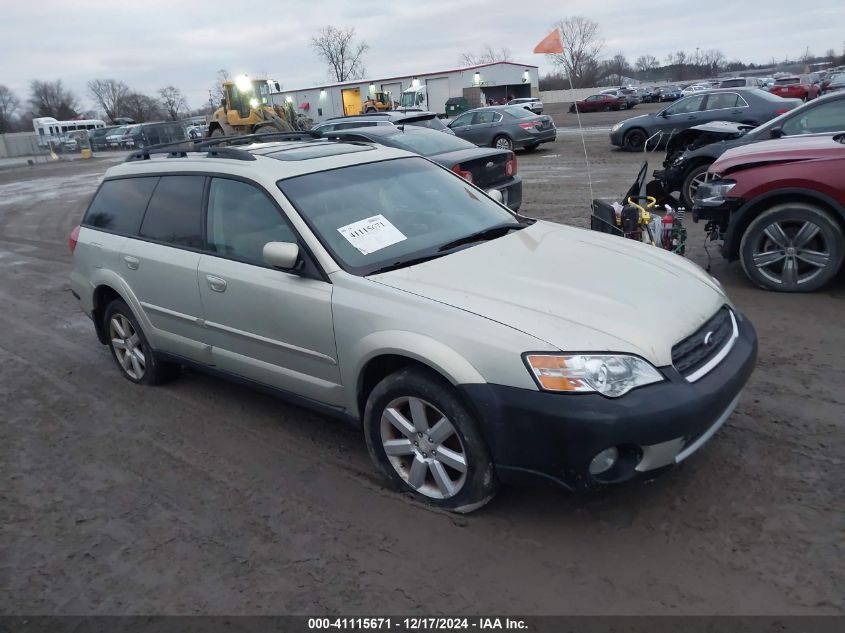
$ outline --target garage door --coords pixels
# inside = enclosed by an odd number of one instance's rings
[[[449,78],[426,79],[426,84],[428,100],[428,106],[431,111],[440,114],[445,114],[445,104],[449,97]]]
[[[401,101],[402,87],[402,82],[395,82],[393,83],[383,83],[381,88],[383,92],[390,94],[390,98],[397,103]]]

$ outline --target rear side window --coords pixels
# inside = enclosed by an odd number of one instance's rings
[[[442,121],[442,120],[436,117],[413,121],[409,121],[408,125],[426,128],[439,131],[447,128],[447,126]],[[400,119],[395,125],[402,125],[403,123]]]
[[[153,194],[144,217],[140,232],[141,236],[165,243],[192,248],[199,248],[203,247],[202,230],[202,200],[205,177],[201,176],[162,176]]]
[[[105,181],[100,188],[87,211],[83,223],[87,226],[121,234],[137,235],[148,203],[158,181],[159,177],[141,177]]]

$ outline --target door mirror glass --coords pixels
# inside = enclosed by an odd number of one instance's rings
[[[297,244],[288,242],[268,242],[263,249],[263,260],[270,266],[282,270],[290,270],[296,267],[299,257],[299,247]]]

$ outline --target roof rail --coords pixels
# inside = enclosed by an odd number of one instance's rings
[[[166,155],[171,158],[187,157],[188,152],[207,152],[207,156],[249,161],[257,160],[255,156],[248,152],[234,147],[219,147],[223,145],[239,145],[265,141],[300,140],[315,140],[324,138],[319,131],[308,131],[286,132],[280,131],[236,136],[229,136],[186,140],[149,146],[133,152],[126,158],[125,162],[132,162],[150,159],[152,155]]]

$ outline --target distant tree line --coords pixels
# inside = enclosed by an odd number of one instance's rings
[[[87,82],[87,95],[105,115],[109,123],[120,117],[127,117],[139,122],[167,119],[177,120],[191,114],[186,98],[179,89],[171,85],[161,88],[152,96],[133,90],[125,82],[115,79],[95,79]],[[7,86],[0,84],[0,133],[32,130],[32,119],[38,117],[52,117],[58,120],[69,120],[77,118],[100,118],[94,111],[84,112],[77,95],[63,85],[62,79],[52,81],[34,80],[30,82],[30,95],[25,103]]]
[[[572,87],[579,88],[620,84],[627,78],[649,81],[679,81],[709,78],[726,71],[740,72],[761,67],[787,67],[791,65],[806,67],[816,63],[829,62],[835,65],[845,63],[845,43],[840,56],[831,48],[822,56],[813,56],[808,47],[799,60],[773,60],[765,65],[757,65],[736,60],[728,61],[723,52],[717,49],[704,49],[696,48],[694,52],[680,50],[670,54],[662,61],[652,54],[642,54],[631,63],[621,51],[609,56],[605,56],[605,43],[598,23],[582,16],[570,16],[553,25],[561,29],[564,53],[548,55],[557,70],[540,78],[540,90],[558,90]]]

